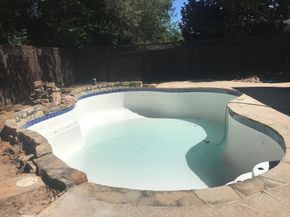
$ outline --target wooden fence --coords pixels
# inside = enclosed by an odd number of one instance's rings
[[[32,90],[32,83],[34,80],[55,81],[58,86],[65,86],[77,83],[86,83],[95,78],[100,81],[142,80],[146,82],[152,82],[176,80],[215,79],[230,79],[241,76],[273,72],[277,72],[289,66],[285,62],[290,52],[290,34],[283,34],[277,35],[262,36],[250,38],[241,41],[213,40],[197,41],[178,43],[173,43],[111,47],[81,48],[38,48],[30,46],[15,47],[9,46],[0,46],[0,104],[19,101],[27,99]]]

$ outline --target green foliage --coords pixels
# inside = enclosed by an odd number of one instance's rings
[[[0,43],[19,44],[31,44],[39,46],[58,46],[69,47],[104,46],[111,45],[135,43],[144,43],[168,41],[180,39],[180,34],[173,25],[170,24],[170,14],[172,11],[172,0],[78,0],[0,0]]]
[[[0,0],[0,42],[5,43],[10,43],[18,45],[26,42],[27,40],[28,35],[27,30],[25,27],[29,19],[29,16],[30,2],[26,0]]]
[[[286,15],[289,7],[289,0],[245,0],[241,1],[231,0],[189,0],[182,9],[182,19],[180,26],[184,40],[198,39],[219,38],[225,37],[227,38],[238,39],[246,36],[262,34],[282,32],[283,28],[283,19]]]
[[[114,11],[118,18],[121,22],[121,26],[123,35],[133,43],[142,43],[163,42],[175,39],[177,34],[174,30],[174,26],[170,24],[170,17],[172,10],[172,0],[113,0],[109,0],[109,4]]]

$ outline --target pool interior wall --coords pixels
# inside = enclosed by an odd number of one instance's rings
[[[67,162],[70,166],[83,171],[87,174],[89,181],[110,186],[144,190],[179,190],[198,189],[222,185],[233,180],[238,176],[244,173],[251,172],[255,165],[264,161],[280,160],[283,156],[284,152],[280,145],[270,137],[235,120],[229,113],[227,107],[228,102],[235,98],[235,95],[223,93],[194,91],[190,92],[129,91],[125,92],[110,93],[86,98],[77,102],[75,109],[61,115],[33,125],[29,128],[45,136],[51,144],[55,155]]]

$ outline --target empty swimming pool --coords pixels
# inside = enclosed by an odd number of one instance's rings
[[[265,161],[278,161],[284,156],[284,150],[274,139],[260,131],[238,120],[227,108],[228,103],[239,95],[238,92],[219,89],[165,90],[143,90],[105,93],[84,98],[78,101],[74,109],[56,117],[38,123],[30,127],[48,139],[52,146],[54,154],[63,160],[72,167],[84,171],[91,182],[110,186],[144,190],[181,190],[206,188],[222,185],[235,180],[238,176],[252,172],[254,166]]]

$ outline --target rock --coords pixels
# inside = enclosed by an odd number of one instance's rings
[[[51,101],[53,105],[59,105],[61,102],[61,89],[56,86],[54,82],[47,82],[41,85],[40,84],[40,83],[35,87],[33,95],[30,95],[30,98],[34,105],[39,104],[46,106],[48,106],[48,105]]]
[[[47,93],[45,93],[41,95],[41,99],[49,99],[49,94]]]
[[[37,111],[41,111],[42,110],[42,106],[40,105],[36,105],[34,106],[33,107],[34,111],[36,112]]]
[[[87,177],[85,173],[82,172],[72,168],[66,168],[66,169],[62,171],[61,176],[66,179],[71,181],[72,182],[76,185],[78,185],[87,181]]]
[[[42,100],[40,99],[35,99],[31,102],[35,105],[38,104],[42,104]]]
[[[11,155],[15,155],[16,153],[16,149],[15,151],[12,147],[8,147],[10,148],[6,148],[4,151],[4,154],[10,156]]]
[[[123,81],[125,82],[121,82],[121,86],[129,86],[131,84],[127,81]]]
[[[45,142],[47,142],[46,138],[45,138],[39,134],[33,131],[26,129],[22,129],[17,131],[18,133],[19,138],[21,141],[23,145],[22,147],[26,154],[35,154],[35,152],[36,146],[37,146]]]
[[[28,112],[24,111],[22,112],[21,113],[21,117],[22,119],[27,117],[27,113]]]
[[[55,82],[48,82],[46,83],[45,84],[46,89],[47,88],[51,88],[51,89],[56,87],[56,86]]]
[[[21,118],[21,112],[17,112],[13,114],[13,116],[16,122],[19,122]]]
[[[143,87],[146,88],[156,88],[156,84],[143,84]]]
[[[52,92],[51,96],[53,105],[56,105],[54,106],[61,104],[61,93],[59,92]]]
[[[86,182],[87,182],[87,178],[86,174],[82,172],[75,169],[71,168],[61,160],[54,155],[53,154],[49,154],[33,160],[36,165],[37,169],[37,173],[41,176],[46,183],[46,184],[55,189],[62,191],[71,186],[80,184]]]
[[[33,162],[32,161],[28,161],[25,167],[25,170],[31,173],[36,173],[36,169],[37,169]]]
[[[13,163],[18,164],[19,162],[18,156],[21,152],[21,150],[19,146],[12,146],[10,147],[5,149],[3,153],[3,155],[7,155],[9,158]]]
[[[19,162],[20,164],[18,168],[18,173],[24,173],[22,172],[28,173],[33,171],[31,170],[37,171],[34,168],[36,167],[31,164],[34,164],[30,161],[33,159],[34,155],[32,154],[28,155],[21,155],[19,158]]]
[[[18,157],[21,153],[21,149],[20,146],[16,145],[11,146],[9,147],[4,150],[3,155],[7,155],[11,160],[16,161],[18,162],[19,160],[18,161]]]
[[[55,87],[50,90],[53,92],[61,92],[61,89],[57,87]]]
[[[68,95],[66,96],[64,96],[63,99],[63,103],[65,104],[72,105],[76,103],[77,101],[77,100],[74,96]]]
[[[33,82],[34,88],[37,88],[42,87],[43,83],[42,81],[38,80]]]
[[[30,154],[28,155],[24,155],[20,156],[20,160],[23,162],[26,162],[32,160],[34,156],[34,154]]]
[[[44,94],[42,93],[44,92],[43,88],[36,88],[38,89],[34,89],[35,94],[38,95]]]
[[[35,152],[36,156],[36,158],[39,158],[45,155],[53,153],[52,152],[52,148],[50,144],[48,142],[44,142],[44,143],[39,144],[41,145],[36,146]]]
[[[42,99],[41,102],[42,104],[49,103],[49,99]]]
[[[16,137],[17,135],[17,131],[19,128],[19,124],[18,126],[14,119],[8,119],[5,123],[4,127],[1,132],[1,133],[0,137],[1,135],[2,140],[7,141],[9,141],[12,135],[12,137]]]
[[[27,116],[28,116],[34,113],[34,111],[33,107],[28,107],[30,108],[25,109]]]
[[[38,118],[43,116],[43,111],[38,111],[34,113],[34,118]]]
[[[65,94],[67,94],[71,93],[71,91],[75,90],[72,88],[61,88],[61,92]]]
[[[20,142],[18,137],[16,136],[11,136],[13,135],[9,136],[9,142],[13,145],[21,143]]]
[[[129,82],[129,85],[132,87],[142,87],[142,81],[133,81]]]

